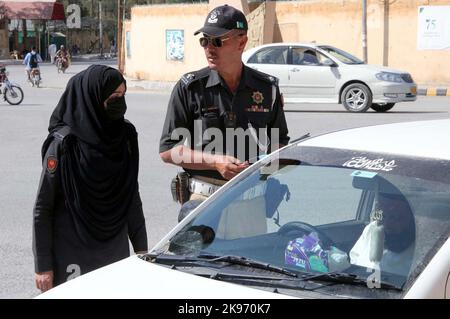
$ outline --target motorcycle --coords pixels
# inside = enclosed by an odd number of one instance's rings
[[[68,58],[57,58],[56,65],[59,74],[60,72],[64,73],[66,73],[65,72],[69,65],[69,61]]]
[[[18,84],[9,81],[8,76],[8,72],[6,71],[6,67],[2,66],[0,66],[0,94],[3,94],[4,100],[6,101],[11,105],[16,105],[20,104],[23,100],[24,96],[24,94],[22,90]]]
[[[38,89],[39,88],[41,80],[40,72],[39,68],[33,68],[30,73],[30,78],[31,84],[34,88],[35,85]]]

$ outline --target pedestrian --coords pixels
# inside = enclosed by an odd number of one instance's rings
[[[57,52],[57,48],[56,44],[53,43],[49,45],[48,50],[48,55],[49,53],[51,63],[54,64],[55,60],[56,52]]]
[[[115,41],[114,39],[110,41],[110,58],[114,58],[116,55],[116,48]]]
[[[143,212],[138,187],[138,174],[139,156],[137,134],[133,125],[124,119],[126,108],[125,96],[126,82],[122,75],[115,69],[106,66],[94,65],[72,77],[50,119],[49,134],[42,147],[43,168],[33,215],[33,249],[35,261],[36,283],[38,289],[45,291],[70,279],[129,256],[129,238],[136,253],[147,253],[147,237]]]
[[[258,154],[267,153],[287,144],[289,140],[282,99],[276,78],[249,68],[242,63],[241,57],[248,40],[247,35],[248,25],[244,14],[232,6],[224,5],[215,8],[208,14],[204,26],[193,35],[203,34],[199,41],[204,50],[208,67],[184,75],[173,89],[169,102],[165,121],[160,141],[160,156],[164,162],[181,166],[184,170],[172,182],[172,193],[179,202],[192,208],[192,201],[197,204],[208,197],[221,186],[246,168],[259,157],[254,152],[255,148]],[[239,131],[244,131],[246,136],[240,143],[233,143],[235,136],[227,137],[231,129],[237,136]],[[182,209],[179,215],[179,221],[192,209]],[[201,140],[197,140],[198,126],[201,126]],[[276,139],[269,140],[274,134]],[[188,132],[189,138],[184,136]],[[211,147],[212,143],[218,147]]]

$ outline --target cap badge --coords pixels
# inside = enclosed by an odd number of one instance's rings
[[[252,97],[253,101],[258,104],[262,103],[264,99],[263,94],[261,92],[257,91],[255,92],[253,92]]]
[[[244,23],[239,21],[237,21],[236,24],[236,28],[239,29],[244,29]]]
[[[215,10],[213,11],[212,11],[208,19],[208,23],[217,23],[218,19],[219,12]]]

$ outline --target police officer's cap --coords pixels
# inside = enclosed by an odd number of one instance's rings
[[[235,29],[242,30],[248,30],[248,24],[245,15],[239,10],[231,6],[224,5],[214,8],[208,15],[206,19],[203,27],[195,32],[194,35],[196,35],[201,32],[209,36],[215,37],[219,37]]]

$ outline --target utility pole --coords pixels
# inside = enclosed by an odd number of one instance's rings
[[[363,60],[366,64],[368,62],[367,49],[367,0],[362,0],[362,40],[363,56]]]
[[[99,0],[99,32],[100,50],[100,57],[103,58],[103,34],[102,17],[102,2],[103,1]]]
[[[123,37],[123,21],[124,7],[122,3],[122,0],[117,0],[118,2],[118,23],[117,40],[117,44],[118,64],[118,68],[121,73],[125,72],[124,71],[124,67],[123,60],[124,57],[123,53],[124,49],[122,41]]]

